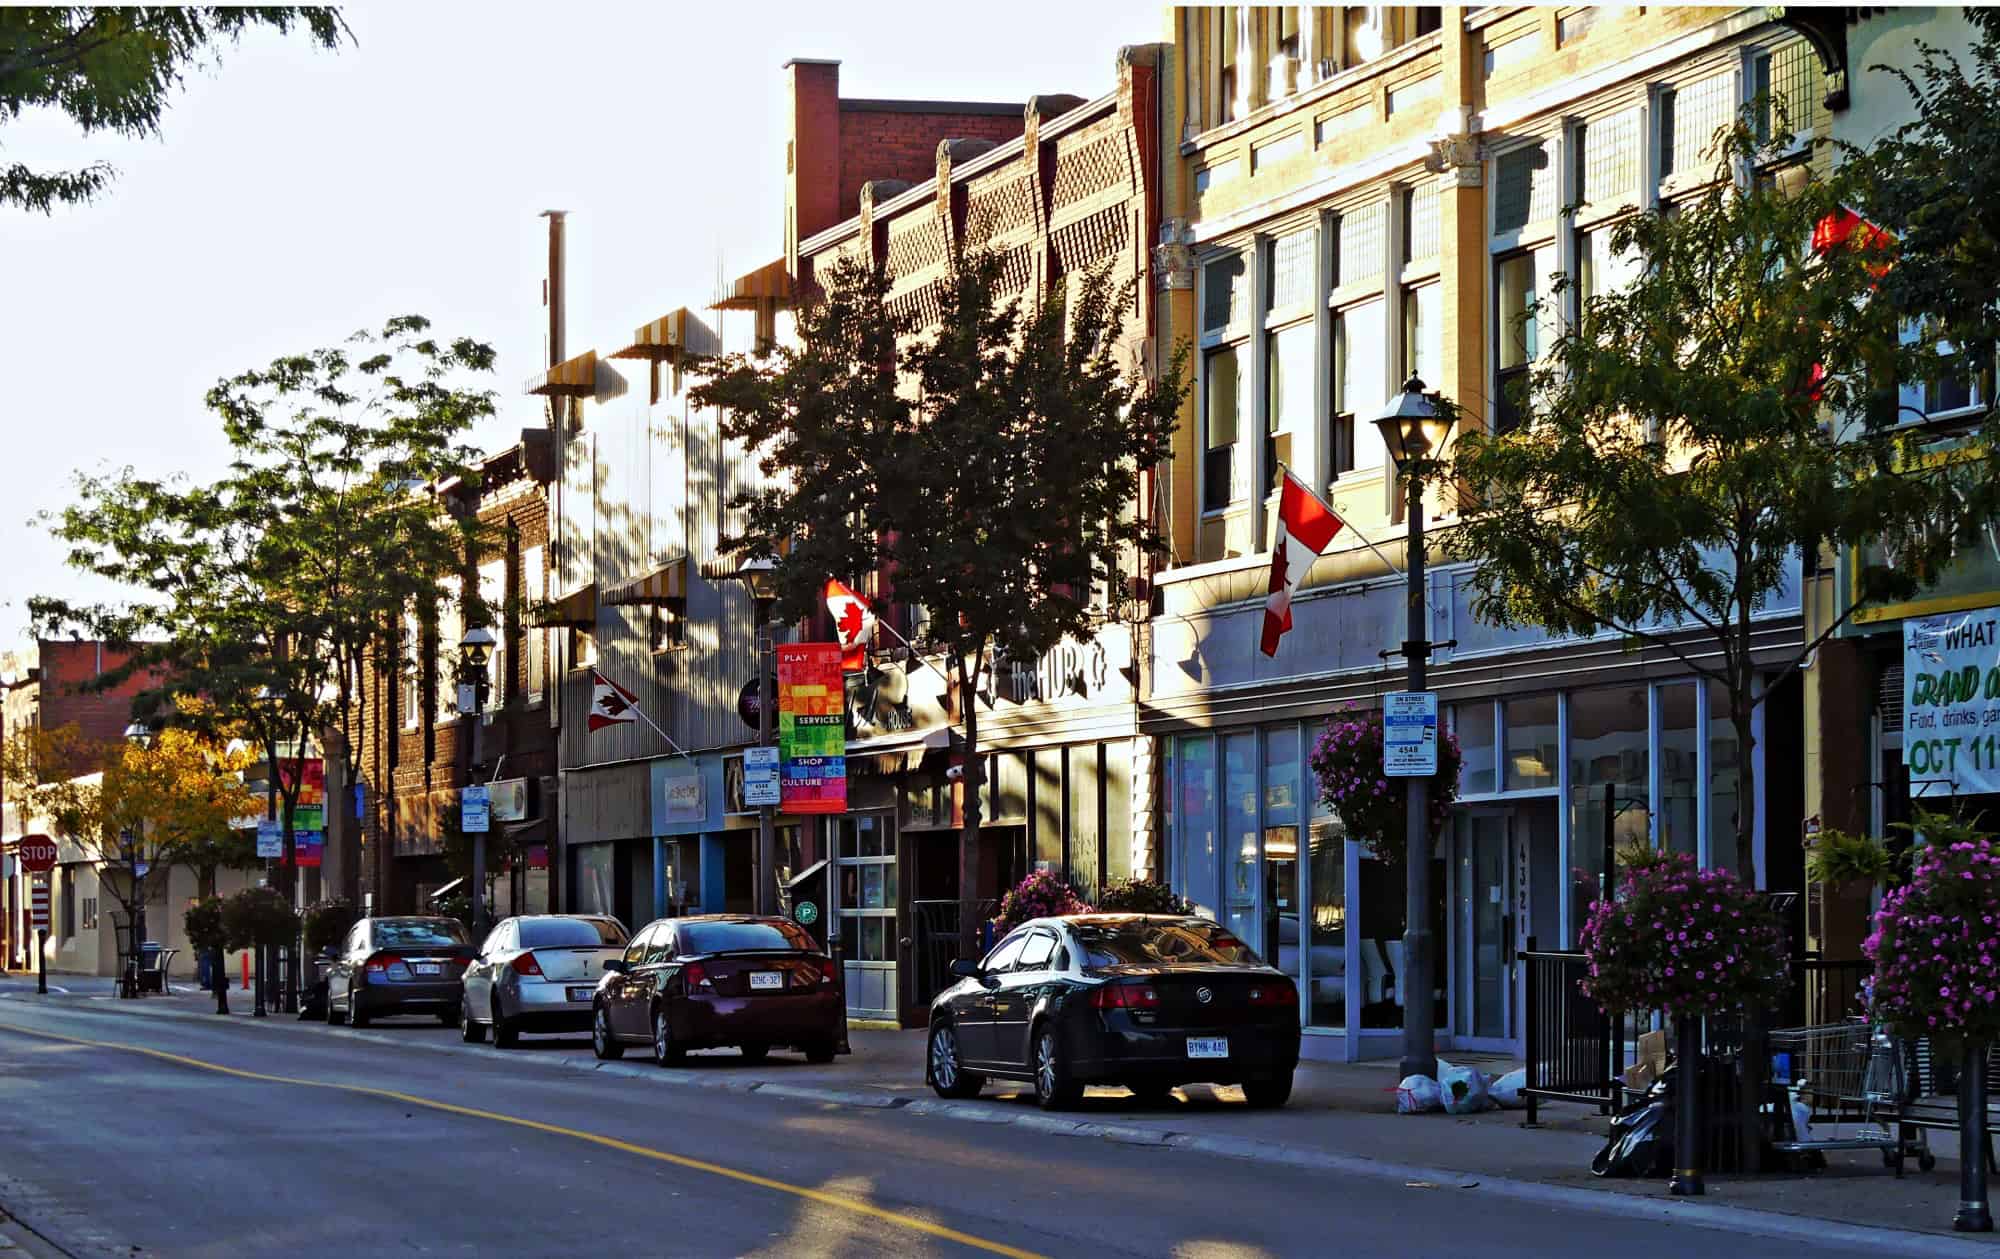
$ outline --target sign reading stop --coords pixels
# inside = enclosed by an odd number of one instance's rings
[[[16,847],[25,871],[32,873],[47,873],[55,867],[58,855],[57,845],[50,837],[40,834],[25,836]]]

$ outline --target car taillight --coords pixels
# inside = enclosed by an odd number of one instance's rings
[[[1123,1009],[1156,1010],[1162,1005],[1157,989],[1150,984],[1131,982],[1106,983],[1093,992],[1091,1002],[1094,1007],[1101,1009]]]
[[[389,968],[403,965],[403,959],[397,955],[386,953],[377,953],[369,958],[365,964],[365,969],[370,972],[377,973],[386,972]]]
[[[836,981],[835,962],[830,958],[823,957],[816,960],[816,965],[820,975],[819,983],[825,985],[833,985]]]
[[[703,966],[699,962],[687,964],[682,973],[685,987],[690,990],[696,989],[713,990],[713,984],[707,975]]]
[[[1297,990],[1291,983],[1282,981],[1250,988],[1248,1001],[1254,1006],[1296,1006],[1298,1002]]]
[[[513,971],[523,976],[542,977],[543,973],[533,952],[524,952],[515,958],[510,965]]]

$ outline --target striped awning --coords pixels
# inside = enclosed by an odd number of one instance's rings
[[[612,358],[658,360],[671,359],[686,349],[686,328],[689,312],[684,306],[659,318],[636,330],[631,344],[611,354]]]
[[[688,560],[684,556],[673,560],[634,580],[609,589],[602,600],[606,605],[630,605],[655,604],[686,598]]]
[[[592,350],[574,357],[530,378],[525,384],[525,392],[531,395],[552,396],[587,397],[594,395],[596,372],[596,352]]]
[[[779,258],[719,288],[709,309],[754,309],[766,302],[788,307],[793,295],[792,276],[785,270],[784,258]]]
[[[541,627],[572,626],[589,627],[595,625],[598,600],[596,584],[592,583],[543,607],[533,619],[534,624]]]

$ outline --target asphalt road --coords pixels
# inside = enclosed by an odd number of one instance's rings
[[[925,1116],[550,1070],[498,1052],[477,1058],[404,1050],[288,1019],[257,1027],[121,1011],[117,1002],[25,994],[11,982],[0,1015],[0,1206],[73,1255],[284,1256],[410,1254],[549,1255],[1118,1255],[1229,1259],[1282,1255],[1685,1256],[1709,1247],[1741,1255],[1793,1248],[1778,1241],[1378,1176],[1350,1176]],[[1874,1251],[1814,1247],[1815,1259],[1875,1259]]]

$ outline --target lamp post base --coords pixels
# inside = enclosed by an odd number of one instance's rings
[[[1955,1231],[1966,1232],[1993,1232],[1993,1219],[1988,1204],[1983,1202],[1977,1203],[1960,1202],[1952,1224]]]

